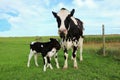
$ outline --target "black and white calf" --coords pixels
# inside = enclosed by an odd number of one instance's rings
[[[77,66],[76,55],[78,47],[80,47],[80,61],[84,60],[83,59],[82,55],[83,45],[83,22],[77,18],[73,17],[73,15],[75,11],[75,10],[74,8],[71,12],[67,10],[64,8],[62,8],[58,13],[54,12],[52,12],[54,16],[55,17],[58,24],[58,32],[62,40],[62,46],[64,50],[64,56],[65,60],[63,68],[67,68],[68,66],[68,61],[67,63],[68,57],[68,49],[72,48],[73,49],[72,58],[74,61],[74,68],[75,68],[79,67]]]
[[[43,42],[45,43],[41,42],[32,42],[30,45],[30,53],[28,59],[27,67],[30,67],[30,61],[33,55],[34,55],[35,65],[38,66],[37,59],[37,54],[40,53],[41,53],[41,54],[43,58],[44,63],[44,67],[43,70],[46,71],[46,68],[49,67],[52,69],[53,69],[53,68],[50,62],[50,58],[53,56],[54,56],[56,64],[56,67],[59,68],[59,65],[57,57],[57,52],[60,48],[61,47],[59,43],[56,39],[52,38],[50,38],[50,42]]]

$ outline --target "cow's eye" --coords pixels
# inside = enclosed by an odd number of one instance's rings
[[[68,28],[70,23],[70,16],[68,16],[67,18],[66,16],[65,22],[64,20],[65,26],[68,30]]]

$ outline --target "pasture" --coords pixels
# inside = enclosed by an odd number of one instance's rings
[[[71,60],[71,56],[69,53],[68,66],[69,64],[68,69],[64,70],[62,69],[64,62],[63,52],[62,49],[58,52],[58,60],[60,65],[60,69],[57,69],[55,65],[54,59],[53,58],[51,62],[53,66],[53,70],[49,69],[48,68],[46,72],[43,71],[43,62],[42,57],[40,54],[38,57],[39,68],[35,66],[33,58],[32,59],[30,68],[27,68],[27,63],[29,51],[29,46],[30,42],[35,40],[37,38],[35,37],[1,37],[0,40],[0,80],[120,80],[120,35],[112,35],[112,37],[110,36],[106,36],[106,45],[107,53],[108,55],[104,57],[104,56],[98,54],[102,54],[100,52],[102,45],[101,37],[99,36],[86,36],[85,39],[83,47],[83,62],[80,62],[79,59],[79,51],[77,54],[78,69],[74,69],[73,66],[73,61]],[[40,41],[48,41],[49,37],[42,37],[41,36]],[[58,38],[59,40],[59,36],[54,38]],[[71,50],[68,52],[71,53]]]

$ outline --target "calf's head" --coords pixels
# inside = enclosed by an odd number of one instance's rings
[[[55,39],[54,38],[50,38],[51,44],[51,46],[57,49],[58,51],[61,47],[61,46],[59,42]]]
[[[74,21],[75,21],[75,18],[72,17],[75,11],[73,8],[71,12],[70,12],[64,8],[63,8],[57,13],[52,11],[53,14],[56,19],[58,26],[58,32],[61,38],[65,37],[67,35],[69,28],[70,24],[69,26],[71,19]]]

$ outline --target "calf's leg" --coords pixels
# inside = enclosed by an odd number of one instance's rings
[[[30,51],[30,55],[29,53],[28,60],[27,67],[30,67],[30,61],[31,59],[34,54],[34,53],[31,49]]]
[[[47,57],[43,57],[44,65],[43,71],[46,71],[47,63]]]
[[[50,67],[50,69],[54,69],[53,68],[50,61],[50,57],[47,57],[47,63],[48,61],[47,67]]]
[[[38,67],[39,66],[37,60],[37,54],[38,53],[34,54],[35,65]]]
[[[56,63],[56,67],[59,68],[60,68],[59,65],[57,56],[57,52],[54,56],[55,61]]]

